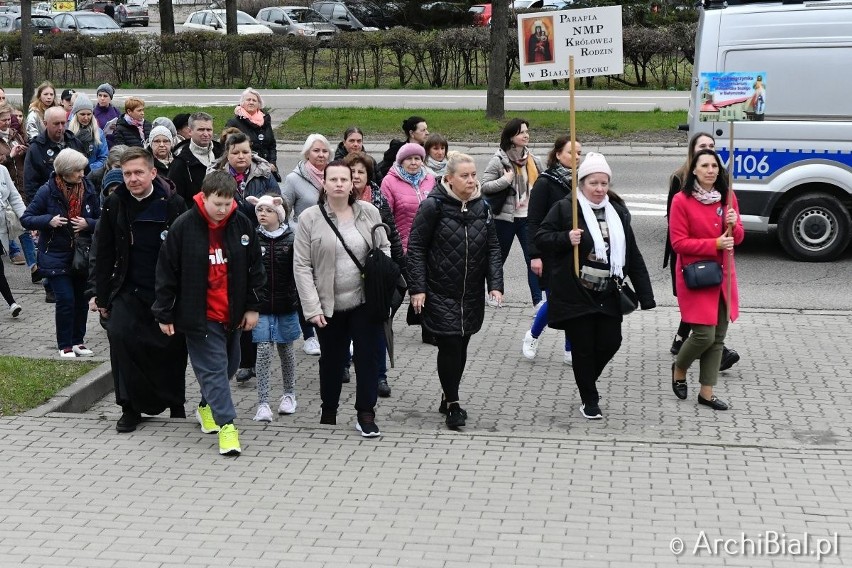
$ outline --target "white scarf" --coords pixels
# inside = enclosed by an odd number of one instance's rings
[[[607,194],[600,204],[595,204],[590,201],[578,190],[577,197],[587,228],[594,242],[596,259],[600,261],[607,261],[606,243],[603,238],[597,218],[592,210],[605,209],[605,219],[608,227],[610,252],[609,262],[611,275],[624,279],[623,270],[626,259],[626,239],[621,219],[610,202]]]
[[[211,165],[214,159],[212,142],[206,147],[202,147],[194,143],[191,139],[189,147],[191,151],[201,163],[208,167]]]

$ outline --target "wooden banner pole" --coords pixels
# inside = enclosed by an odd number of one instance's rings
[[[572,54],[569,58],[569,112],[570,144],[572,171],[572,187],[571,191],[572,201],[572,229],[578,229],[578,204],[577,200],[578,182],[577,178],[576,141],[575,106],[575,78],[574,57]],[[573,254],[575,275],[579,278],[579,245],[574,246]]]
[[[732,207],[733,186],[735,162],[734,157],[734,121],[730,121],[729,142],[728,185],[727,190],[725,215],[727,218],[727,211]],[[728,258],[726,263],[726,322],[730,322],[731,312],[732,274],[734,252],[733,249],[727,252]],[[724,234],[730,237],[733,233],[733,225],[728,223]]]

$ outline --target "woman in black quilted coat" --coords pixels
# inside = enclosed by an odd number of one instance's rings
[[[414,311],[422,315],[422,326],[435,335],[438,347],[437,369],[443,391],[439,412],[446,414],[446,424],[451,430],[465,425],[467,414],[459,405],[459,385],[466,361],[470,337],[480,329],[484,318],[484,301],[483,288],[486,283],[490,295],[498,304],[502,302],[503,283],[502,258],[494,221],[488,206],[482,198],[473,159],[468,155],[452,152],[449,157],[446,175],[421,204],[414,219],[409,239],[407,264],[411,302]]]

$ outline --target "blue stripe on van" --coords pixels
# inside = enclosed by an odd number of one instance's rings
[[[852,169],[852,151],[839,151],[795,150],[786,149],[782,150],[757,148],[735,148],[735,179],[762,179],[771,177],[780,170],[798,162],[824,161],[835,162],[838,166]],[[727,164],[729,156],[727,149],[716,149],[724,164]]]

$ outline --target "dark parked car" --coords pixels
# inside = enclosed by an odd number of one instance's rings
[[[328,40],[339,32],[338,28],[329,22],[321,15],[312,8],[287,6],[269,7],[259,10],[256,19],[261,23],[269,27],[274,33],[284,35],[298,35],[310,37],[315,37],[320,40]]]
[[[50,16],[33,14],[31,17],[31,22],[33,33],[33,55],[44,55],[45,51],[44,47],[38,38],[54,34],[61,33]],[[19,12],[9,11],[4,13],[0,13],[0,33],[9,33],[21,30],[21,18]],[[1,55],[3,60],[16,59],[20,58],[20,53],[12,53],[8,51],[4,51]]]
[[[103,35],[121,31],[121,29],[115,21],[107,15],[89,11],[60,12],[54,16],[54,21],[59,29],[64,32],[76,32],[86,35]]]
[[[313,3],[311,7],[318,12],[332,24],[345,31],[366,31],[378,29],[388,29],[398,23],[391,11],[370,2],[358,1],[341,1],[321,0]]]

